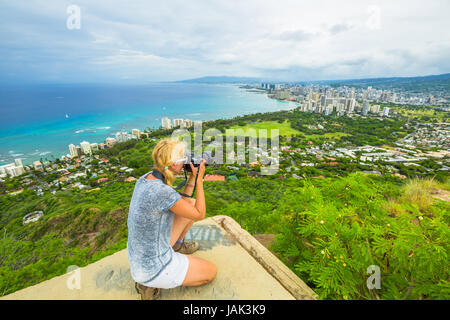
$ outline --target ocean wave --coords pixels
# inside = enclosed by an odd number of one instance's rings
[[[11,154],[11,156],[16,157],[23,155],[25,154],[21,153],[18,153],[16,154]]]
[[[39,154],[41,156],[51,153],[51,151],[46,151]]]
[[[75,131],[76,134],[86,132],[97,132],[97,130],[108,130],[112,128],[109,126],[103,126],[105,127],[90,128],[80,129]]]

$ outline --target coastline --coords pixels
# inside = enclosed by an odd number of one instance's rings
[[[164,87],[162,88],[170,93],[177,91],[189,91],[183,96],[184,100],[174,99],[165,103],[160,98],[157,105],[151,101],[147,103],[140,103],[148,107],[130,106],[131,112],[124,111],[119,108],[112,110],[111,114],[106,113],[102,110],[92,110],[92,112],[78,115],[66,114],[63,109],[64,120],[52,120],[23,123],[14,128],[0,132],[0,165],[4,165],[12,162],[19,157],[25,165],[30,165],[35,161],[46,158],[52,160],[69,154],[69,144],[79,145],[82,141],[101,143],[108,137],[114,137],[116,132],[121,131],[131,132],[133,128],[143,131],[148,128],[158,128],[161,124],[161,117],[190,119],[194,121],[206,121],[232,118],[238,116],[260,112],[268,112],[292,109],[297,104],[286,101],[279,101],[255,92],[250,92],[234,84],[213,85],[205,84],[169,84],[170,88]],[[163,85],[159,84],[155,88],[159,88]],[[126,100],[126,96],[121,99]],[[210,91],[214,91],[211,95]]]

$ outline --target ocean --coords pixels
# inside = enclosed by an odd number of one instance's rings
[[[19,157],[26,166],[41,158],[53,160],[69,153],[69,144],[79,145],[83,141],[102,143],[108,137],[114,137],[117,131],[130,131],[134,128],[140,129],[160,127],[162,117],[166,116],[171,119],[178,118],[197,120],[210,120],[231,118],[240,115],[291,109],[295,107],[295,103],[269,99],[265,94],[250,92],[233,85],[178,83],[156,83],[148,85],[135,86],[127,85],[40,85],[6,86],[0,88],[0,165],[10,163]]]

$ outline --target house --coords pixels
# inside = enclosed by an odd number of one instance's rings
[[[137,180],[135,177],[131,176],[127,178],[124,180],[127,182],[129,182]]]
[[[101,178],[97,179],[98,184],[99,183],[103,182],[108,181],[108,179],[106,176],[105,178]]]
[[[380,172],[376,170],[371,170],[373,171],[363,171],[363,173],[368,174],[374,174],[382,176],[380,175],[382,175],[381,172]]]
[[[38,221],[43,214],[43,212],[41,211],[34,211],[34,212],[27,214],[23,217],[23,224],[27,224],[31,222]]]

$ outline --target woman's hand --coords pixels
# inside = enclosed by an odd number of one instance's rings
[[[195,168],[192,162],[190,163],[191,171],[192,171],[189,176],[189,180],[190,182],[191,178],[194,180],[197,173],[197,170],[199,170],[197,178],[197,184],[199,181],[203,181],[203,177],[205,172],[205,165],[206,161],[203,159],[201,159],[200,169]]]

